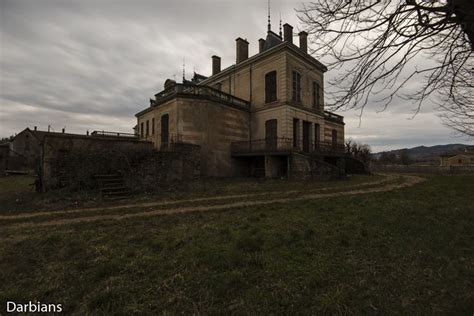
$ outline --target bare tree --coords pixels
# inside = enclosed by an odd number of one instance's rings
[[[369,100],[379,103],[383,111],[397,97],[414,102],[417,113],[425,101],[431,98],[435,100],[443,111],[442,118],[447,125],[464,134],[474,136],[474,0],[315,0],[298,10],[300,19],[314,44],[312,52],[317,58],[330,58],[326,62],[330,68],[337,69],[339,76],[330,82],[333,89],[328,95],[332,103],[327,104],[333,109],[358,109],[362,113]],[[415,64],[415,57],[424,57],[424,66]]]
[[[370,146],[366,144],[362,144],[357,142],[350,138],[345,141],[345,151],[348,156],[355,158],[367,164],[371,159],[371,153],[372,151]]]

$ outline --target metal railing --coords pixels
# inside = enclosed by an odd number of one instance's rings
[[[210,87],[206,86],[195,85],[181,84],[177,84],[170,87],[155,95],[155,99],[153,103],[155,106],[163,103],[177,96],[190,96],[201,97],[211,99],[219,102],[223,102],[235,106],[248,110],[250,109],[250,102],[244,100]]]
[[[331,142],[302,142],[301,140],[295,143],[292,138],[286,138],[272,138],[235,142],[231,143],[231,153],[236,154],[270,153],[303,152],[317,154],[334,154],[343,155],[345,149],[343,144],[335,144]]]
[[[117,137],[130,137],[137,138],[138,136],[132,133],[115,132],[105,131],[93,131],[91,134],[91,136],[98,136]]]
[[[174,145],[181,144],[183,143],[183,140],[182,135],[178,134],[169,134],[167,142],[161,142],[160,147],[161,150],[168,150],[172,149]],[[161,140],[161,133],[159,137]]]
[[[338,115],[334,113],[328,111],[324,111],[324,115],[326,119],[331,120],[338,122],[343,122],[343,116]]]

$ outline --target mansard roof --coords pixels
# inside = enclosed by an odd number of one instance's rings
[[[265,51],[274,47],[282,43],[282,41],[281,37],[272,31],[268,31],[267,35],[263,49],[263,51]]]

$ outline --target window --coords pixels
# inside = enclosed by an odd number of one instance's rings
[[[156,119],[152,118],[152,135],[154,135],[155,131],[155,120]]]
[[[269,150],[273,150],[277,149],[277,120],[275,119],[270,119],[272,120],[267,120],[265,123],[265,137],[266,149]]]
[[[301,76],[298,72],[294,71],[293,70],[292,77],[292,100],[296,102],[301,102]]]
[[[265,76],[265,103],[269,103],[277,100],[277,75],[276,71],[268,72]]]
[[[313,82],[313,107],[318,108],[320,108],[320,86],[318,82]]]
[[[298,127],[299,123],[299,119],[294,118],[293,121],[293,147],[298,147],[299,131]]]
[[[150,135],[149,134],[149,120],[147,120],[146,123],[146,136]]]
[[[315,124],[315,133],[314,137],[315,147],[317,148],[319,147],[320,139],[320,126],[319,124]]]
[[[332,144],[335,148],[337,145],[337,132],[336,130],[332,130]]]
[[[140,126],[140,131],[141,137],[144,137],[144,123],[143,122],[140,124],[141,128]]]
[[[161,145],[162,147],[166,147],[168,145],[169,141],[169,116],[168,114],[164,114],[161,118]]]

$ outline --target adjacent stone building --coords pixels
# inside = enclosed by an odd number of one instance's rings
[[[249,42],[241,38],[236,38],[236,63],[222,71],[220,57],[212,55],[212,75],[208,78],[195,73],[194,78],[181,84],[169,79],[165,83],[165,89],[150,100],[150,106],[137,114],[137,126],[136,131],[141,139],[151,141],[157,149],[164,150],[172,143],[189,143],[201,146],[201,175],[208,176],[263,175],[270,177],[290,177],[297,174],[323,170],[336,170],[339,174],[344,172],[344,126],[343,117],[324,110],[324,74],[328,68],[307,53],[307,32],[299,32],[299,47],[293,43],[293,27],[285,23],[283,35],[274,33],[269,26],[266,39],[259,39],[259,54],[249,57]]]
[[[474,148],[466,148],[463,152],[451,153],[447,153],[440,156],[440,165],[444,167],[448,167],[455,166],[455,167],[462,166],[470,166],[470,167],[474,166]]]

